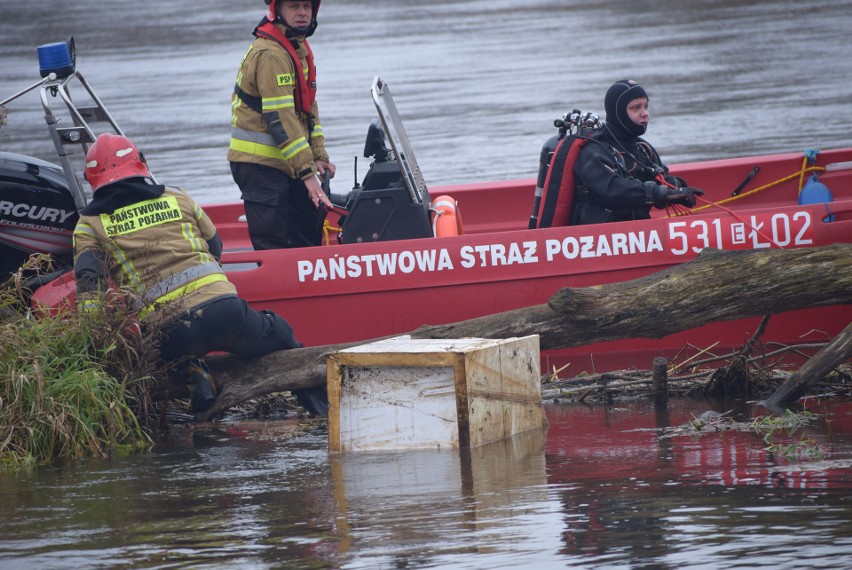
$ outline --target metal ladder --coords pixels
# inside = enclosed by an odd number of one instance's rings
[[[84,157],[97,137],[90,123],[109,123],[115,134],[124,136],[122,131],[104,105],[80,72],[75,70],[67,76],[59,78],[55,73],[51,73],[33,85],[0,102],[0,106],[4,106],[8,103],[36,89],[40,89],[40,96],[49,132],[76,205],[78,209],[89,203],[70,158],[74,153],[73,148],[80,146]],[[68,85],[74,78],[87,92],[93,104],[89,106],[79,106],[72,100]],[[62,103],[70,116],[72,124],[68,126],[59,126],[62,118],[58,118],[51,105],[56,105],[58,99]]]

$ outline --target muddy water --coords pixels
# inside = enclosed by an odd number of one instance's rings
[[[852,412],[847,405],[818,413],[828,415],[786,443],[811,439],[823,458],[791,461],[768,453],[762,436],[726,431],[700,437],[673,435],[665,428],[682,424],[712,405],[677,401],[668,414],[657,414],[643,403],[605,408],[548,406],[550,430],[469,452],[430,452],[329,456],[325,428],[291,421],[239,422],[176,429],[148,455],[35,470],[32,475],[0,477],[0,568],[150,567],[343,568],[565,568],[847,567],[851,558]],[[379,74],[391,87],[429,185],[533,177],[541,144],[553,133],[552,120],[574,108],[602,113],[602,95],[611,82],[628,76],[640,80],[651,94],[653,121],[648,135],[669,162],[849,146],[852,107],[849,103],[851,2],[635,2],[515,1],[327,0],[313,45],[319,64],[320,104],[332,156],[340,168],[335,191],[352,186],[353,164],[374,111],[369,96],[370,80]],[[158,0],[126,3],[107,9],[93,0],[47,3],[1,1],[0,6],[0,97],[4,98],[38,80],[35,46],[75,35],[80,69],[121,125],[146,153],[155,174],[166,183],[182,185],[203,203],[237,199],[225,160],[230,95],[236,68],[263,5],[253,0],[210,0],[190,10],[185,2]],[[0,149],[54,160],[38,99],[32,93],[10,107],[9,125],[0,130]],[[763,412],[738,408],[741,418]]]

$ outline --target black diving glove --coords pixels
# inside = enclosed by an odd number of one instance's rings
[[[672,204],[680,204],[691,208],[695,206],[697,202],[696,197],[704,195],[704,191],[699,188],[686,186],[678,188],[674,188],[664,185],[653,183],[646,183],[646,187],[649,191],[650,202],[656,207],[662,209]]]

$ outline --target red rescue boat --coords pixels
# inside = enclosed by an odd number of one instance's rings
[[[721,205],[698,210],[692,215],[630,222],[530,230],[526,226],[535,187],[534,179],[431,188],[429,193],[454,197],[463,218],[463,236],[340,244],[332,234],[327,247],[251,252],[240,204],[215,205],[205,209],[219,228],[228,251],[222,259],[241,295],[257,308],[270,308],[287,317],[305,344],[313,345],[355,341],[408,332],[424,324],[442,324],[544,303],[562,287],[583,287],[637,278],[695,258],[702,249],[759,249],[821,246],[852,240],[852,149],[820,152],[814,165],[823,170],[819,180],[834,192],[833,203],[798,204],[798,175],[767,190]],[[543,354],[543,369],[570,364],[566,373],[631,368],[649,368],[654,355],[675,356],[688,344],[723,354],[744,343],[757,329],[759,317],[709,325],[658,339],[635,339],[597,344]],[[685,164],[674,167],[672,171],[706,190],[709,202],[722,202],[756,165],[761,168],[748,187],[757,188],[801,172],[802,153]],[[788,312],[773,316],[762,340],[791,344],[822,342],[832,337],[852,321],[852,309],[849,305]]]

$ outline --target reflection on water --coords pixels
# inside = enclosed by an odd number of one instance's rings
[[[844,567],[852,553],[852,402],[812,408],[821,417],[806,431],[784,436],[794,439],[808,435],[824,454],[822,459],[802,462],[771,456],[759,434],[735,431],[687,435],[677,429],[708,408],[702,403],[674,399],[668,412],[658,413],[645,401],[619,407],[546,406],[550,428],[468,451],[362,452],[328,455],[326,428],[283,421],[178,428],[149,455],[38,470],[30,476],[0,476],[0,567],[165,567],[183,564],[214,566],[372,568],[429,567],[466,568],[757,567]],[[743,407],[743,422],[753,413]]]
[[[332,476],[340,513],[338,523],[342,553],[356,552],[357,557],[349,566],[362,568],[422,566],[445,564],[474,555],[477,565],[516,567],[524,562],[538,560],[544,552],[556,552],[559,547],[558,534],[540,532],[547,518],[554,526],[559,524],[559,517],[547,486],[544,450],[546,431],[534,430],[511,439],[464,451],[429,451],[368,453],[348,453],[332,458]],[[517,546],[510,553],[500,545],[509,543]]]
[[[568,408],[552,411],[548,453],[559,458],[548,457],[549,478],[576,483],[560,493],[566,515],[564,552],[603,564],[618,550],[629,560],[653,561],[663,567],[823,567],[844,566],[843,557],[852,553],[849,492],[852,481],[849,443],[852,432],[851,405],[841,404],[833,410],[834,420],[807,434],[827,454],[823,461],[799,464],[770,455],[760,437],[750,432],[721,432],[696,436],[667,437],[665,427],[682,425],[699,414],[678,402],[670,418],[632,407],[615,413],[599,410]]]

